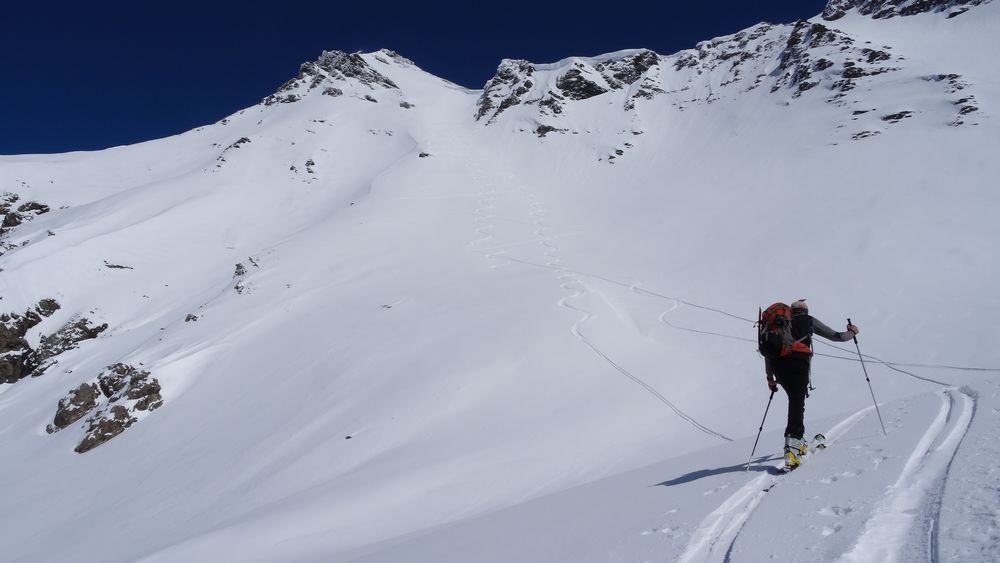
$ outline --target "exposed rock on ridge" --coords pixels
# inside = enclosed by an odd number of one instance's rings
[[[954,8],[958,8],[950,13],[949,18],[962,13],[970,7],[990,2],[992,0],[831,0],[825,8],[822,14],[823,19],[833,21],[844,17],[848,11],[855,9],[862,15],[871,16],[876,19],[884,19],[899,16],[908,16],[930,12],[940,12]]]
[[[562,113],[567,100],[581,101],[613,91],[630,89],[630,96],[647,97],[660,90],[652,81],[645,81],[649,72],[660,64],[661,57],[651,50],[640,50],[603,60],[595,59],[577,59],[561,68],[554,70],[522,60],[502,60],[495,76],[486,85],[478,102],[477,121],[487,116],[487,123],[491,123],[508,108],[521,104],[538,106],[540,115],[554,116]]]
[[[336,97],[342,95],[344,83],[359,84],[371,90],[381,89],[399,89],[393,81],[370,66],[359,53],[349,53],[335,50],[324,51],[316,61],[304,63],[296,77],[286,83],[273,94],[264,98],[263,103],[267,105],[296,102],[311,91],[323,85],[322,94]],[[413,65],[410,61],[389,50],[380,50],[376,56],[381,62],[390,59],[401,65]]]
[[[529,92],[534,86],[531,77],[535,70],[535,66],[524,60],[517,60],[505,59],[500,64],[495,75],[485,86],[479,101],[476,117],[477,121],[492,111],[490,122],[506,109],[521,102],[521,97]]]

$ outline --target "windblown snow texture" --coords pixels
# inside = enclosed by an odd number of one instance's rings
[[[468,90],[431,75],[395,52],[325,52],[261,103],[182,135],[98,152],[0,157],[0,437],[4,449],[3,558],[14,561],[598,561],[617,560],[760,561],[794,552],[798,561],[991,561],[1000,549],[996,444],[1000,318],[997,211],[998,4],[990,2],[834,2],[812,20],[757,26],[668,55],[637,49],[544,64],[506,59],[482,90]],[[757,307],[804,297],[816,317],[838,329],[851,316],[889,435],[882,436],[854,345],[817,345],[806,431],[826,433],[832,446],[791,474],[778,477],[785,401],[777,394],[749,472],[745,465],[768,394],[753,336]]]

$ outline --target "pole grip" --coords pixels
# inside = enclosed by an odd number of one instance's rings
[[[856,334],[853,334],[852,332],[852,336],[855,343],[857,343],[857,341]],[[852,325],[851,319],[848,316],[847,321],[848,325]]]

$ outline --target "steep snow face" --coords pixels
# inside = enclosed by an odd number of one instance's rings
[[[274,96],[212,125],[166,139],[93,153],[0,157],[0,316],[0,404],[0,438],[5,450],[3,543],[11,560],[256,560],[341,560],[380,552],[421,533],[516,505],[506,518],[538,523],[546,513],[527,501],[658,462],[632,487],[642,492],[671,466],[696,473],[706,447],[716,468],[743,463],[767,398],[753,327],[758,306],[807,296],[814,316],[839,330],[850,315],[862,330],[859,343],[879,402],[917,400],[916,419],[947,397],[926,394],[946,384],[968,383],[1000,366],[997,233],[998,123],[997,2],[955,18],[938,13],[877,20],[854,11],[839,20],[756,26],[667,57],[641,49],[543,64],[507,61],[484,91],[469,91],[426,73],[392,52],[324,54]],[[807,418],[808,431],[827,429],[816,422],[851,420],[872,401],[853,346],[819,342]],[[714,546],[713,507],[699,486],[656,490],[696,510],[671,518],[670,528],[697,532]],[[588,554],[612,553],[594,544],[635,544],[604,534],[599,510],[583,522]],[[761,445],[771,452],[781,439],[784,398],[778,394]],[[760,483],[737,483],[724,471],[716,486],[754,494]],[[908,418],[886,409],[889,432],[897,421],[920,435]],[[702,552],[673,536],[669,554]],[[874,426],[851,437],[874,450]],[[882,473],[866,491],[880,491],[893,480]],[[864,462],[851,454],[842,459],[845,472]],[[850,553],[850,546],[835,542],[822,553]],[[640,545],[623,559],[651,557]],[[772,542],[742,546],[760,555]],[[658,500],[647,515],[663,515]]]
[[[856,10],[859,14],[872,17],[876,19],[886,19],[898,16],[909,16],[931,12],[947,12],[947,17],[951,18],[965,13],[970,7],[990,2],[993,0],[830,0],[822,13],[822,18],[831,21],[843,18],[850,10]]]

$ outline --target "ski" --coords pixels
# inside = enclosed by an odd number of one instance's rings
[[[811,448],[811,453],[815,453],[822,450],[826,449],[826,437],[821,433],[817,433],[813,439],[813,444]]]

